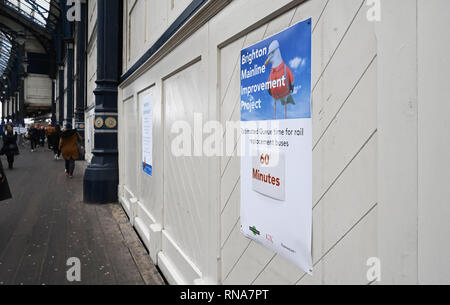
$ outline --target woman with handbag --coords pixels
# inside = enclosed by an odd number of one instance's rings
[[[80,155],[78,145],[78,143],[82,141],[81,137],[76,130],[72,129],[72,126],[69,122],[66,126],[66,130],[61,134],[61,138],[59,146],[63,157],[65,160],[66,173],[69,178],[73,178],[73,175],[75,167],[75,161],[79,159]]]
[[[3,136],[3,147],[1,151],[1,155],[6,155],[8,161],[9,169],[13,170],[15,156],[20,154],[19,153],[19,149],[17,143],[17,137],[18,139],[17,133],[14,132],[14,129],[12,125],[7,125],[7,129],[4,135]]]

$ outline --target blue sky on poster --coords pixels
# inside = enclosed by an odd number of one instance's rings
[[[311,118],[311,19],[299,23],[273,36],[245,49],[241,53],[241,121],[273,120],[275,116],[274,99],[267,90],[263,90],[246,94],[242,92],[242,88],[260,84],[267,82],[271,73],[271,63],[268,64],[264,73],[247,78],[242,78],[242,72],[246,70],[248,71],[256,66],[263,67],[269,55],[265,55],[251,60],[242,60],[243,56],[259,51],[260,54],[264,54],[261,50],[268,50],[271,43],[275,40],[279,42],[282,59],[285,63],[292,70],[294,77],[294,90],[291,95],[294,100],[296,105],[289,104],[287,110],[287,119],[292,119]],[[281,101],[277,101],[277,119],[285,119],[285,107],[281,105]],[[242,106],[242,102],[247,103],[256,102],[259,107],[250,111]]]

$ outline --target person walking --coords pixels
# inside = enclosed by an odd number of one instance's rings
[[[9,169],[13,169],[14,163],[14,157],[19,154],[19,149],[17,143],[18,135],[14,131],[14,129],[12,125],[8,125],[6,131],[3,136],[3,147],[1,151],[1,155],[6,155],[8,161]]]
[[[31,152],[34,152],[36,149],[38,145],[39,141],[39,132],[36,126],[34,125],[32,125],[29,131],[29,135],[31,144]]]
[[[45,127],[42,125],[41,124],[39,131],[39,137],[40,137],[39,139],[40,147],[45,147],[46,133]]]
[[[55,130],[51,138],[54,155],[55,160],[59,160],[61,155],[61,151],[59,147],[61,136],[61,129],[60,125],[56,125],[55,128]]]
[[[48,148],[49,150],[53,150],[53,145],[54,141],[53,139],[55,131],[55,127],[51,124],[49,124],[45,130],[46,135],[47,139]]]
[[[79,160],[79,154],[78,143],[82,141],[81,137],[76,130],[72,129],[72,126],[69,122],[66,126],[65,131],[61,134],[61,138],[59,147],[61,150],[62,155],[65,160],[66,173],[69,178],[73,178],[73,174],[75,169],[75,160]]]

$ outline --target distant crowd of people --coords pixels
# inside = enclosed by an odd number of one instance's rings
[[[66,174],[69,178],[73,178],[75,167],[75,161],[81,159],[83,152],[83,148],[81,144],[82,138],[69,122],[62,131],[61,125],[53,124],[34,124],[29,127],[25,135],[25,139],[29,140],[31,148],[31,152],[34,153],[38,148],[47,146],[49,150],[53,152],[55,160],[61,160],[61,155],[65,162],[65,170]],[[8,124],[3,135],[3,146],[0,152],[0,155],[4,155],[7,157],[8,167],[10,170],[14,169],[15,156],[20,154],[18,142],[18,133],[14,131],[14,125]]]
[[[26,135],[24,136],[30,141],[31,147],[31,153],[35,152],[38,147],[44,147],[47,139],[48,149],[53,151],[55,160],[59,160],[61,155],[60,144],[61,135],[62,133],[60,125],[52,125],[44,126],[39,124],[35,124],[30,126]]]

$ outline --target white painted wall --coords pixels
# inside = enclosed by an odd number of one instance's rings
[[[171,283],[276,284],[368,284],[366,261],[372,257],[380,257],[382,266],[382,283],[437,283],[450,281],[449,267],[444,264],[449,255],[449,211],[445,196],[449,170],[438,170],[449,165],[444,159],[450,151],[449,132],[444,104],[450,95],[444,74],[448,66],[450,41],[440,32],[448,27],[449,1],[438,0],[432,5],[424,0],[382,0],[382,22],[368,22],[366,15],[369,8],[363,0],[328,0],[288,1],[234,0],[200,27],[201,18],[220,1],[211,1],[186,27],[196,29],[192,34],[157,54],[120,87],[119,99],[120,200],[155,261]],[[314,276],[309,276],[279,256],[246,238],[239,232],[240,182],[240,160],[236,158],[174,158],[170,153],[172,123],[184,119],[192,126],[193,112],[202,112],[204,120],[239,121],[239,58],[240,50],[278,32],[295,23],[311,17],[313,21],[312,50],[313,112],[313,244]],[[138,8],[141,0],[128,1],[126,26],[128,45],[124,53],[130,65],[149,46],[136,44],[144,36],[143,23],[157,32],[164,27],[151,24]],[[141,98],[150,92],[153,97],[153,157],[154,175],[150,178],[141,171],[141,119],[139,115]],[[440,22],[432,20],[438,14]]]
[[[165,1],[153,0],[128,0],[124,2],[124,62],[124,72],[130,68],[161,36],[164,32],[188,6],[192,0],[169,0]]]
[[[94,91],[96,87],[97,73],[97,1],[88,1],[88,29],[87,33],[88,37],[87,52],[87,75],[86,96],[87,100],[86,102],[88,110],[85,113],[85,140],[86,159],[89,163],[93,156],[92,151],[94,147],[94,113],[95,98]]]
[[[87,2],[88,6],[88,22],[87,20],[88,26],[88,31],[87,33],[88,37],[92,37],[94,34],[97,24],[97,1],[89,1]]]
[[[330,284],[337,283],[367,283],[365,262],[369,257],[377,256],[376,239],[376,142],[376,118],[376,43],[373,24],[366,21],[362,1],[310,1],[281,15],[220,50],[223,65],[221,79],[222,120],[240,120],[239,95],[239,50],[276,33],[292,24],[313,17],[313,61],[312,65],[313,101],[313,221],[314,225],[313,244],[313,259],[316,270],[313,277],[307,276],[296,267],[263,247],[247,239],[240,234],[239,210],[240,200],[240,158],[224,159],[222,163],[221,203],[222,213],[221,221],[222,261],[222,279],[225,284],[302,284],[310,282]],[[234,14],[240,14],[237,6]],[[357,255],[351,249],[357,249]]]
[[[448,119],[448,113],[450,113],[450,87],[448,86],[447,75],[450,70],[450,36],[444,34],[450,26],[450,2],[443,0],[432,1],[418,0],[418,98],[419,102],[418,113],[418,142],[419,146],[418,155],[418,234],[418,278],[420,283],[431,284],[450,283],[450,268],[449,264],[450,252],[450,206],[449,202],[450,192],[448,185],[450,178],[450,125]]]
[[[417,9],[415,1],[403,0],[394,2],[386,0],[382,1],[383,11],[382,22],[377,24],[378,54],[379,71],[378,76],[378,135],[379,139],[378,156],[378,188],[379,206],[378,233],[379,255],[383,265],[382,283],[407,284],[417,283],[417,252],[418,248],[417,241],[417,140]]]
[[[93,109],[85,113],[85,151],[86,161],[90,163],[93,157],[92,151],[94,146],[94,126],[95,114],[95,110],[93,107]]]

